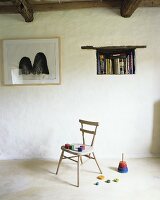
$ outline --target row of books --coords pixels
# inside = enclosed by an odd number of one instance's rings
[[[112,53],[103,53],[97,52],[97,74],[131,74],[135,74],[135,54],[134,50],[132,51],[131,51],[123,53],[116,53],[118,54]]]

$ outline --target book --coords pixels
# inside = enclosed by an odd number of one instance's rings
[[[123,58],[119,58],[119,69],[120,67],[119,71],[120,69],[120,74],[125,74],[125,62]]]
[[[112,61],[113,60],[109,59],[110,70],[110,74],[113,74],[113,70]]]
[[[100,72],[101,74],[105,74],[106,70],[106,66],[104,56],[102,53],[99,57],[100,57]]]
[[[114,58],[112,64],[113,62],[113,68],[114,74],[120,74],[120,69],[119,62],[119,58]]]
[[[99,53],[98,51],[96,57],[97,55],[97,74],[106,74],[106,67],[104,55]]]
[[[97,64],[97,74],[101,74],[100,65],[99,53],[97,52],[96,51]]]
[[[107,74],[113,74],[112,65],[112,63],[111,59],[107,58],[106,61]]]
[[[133,56],[132,52],[130,52],[129,57],[129,74],[133,74]]]
[[[129,75],[130,73],[130,58],[128,54],[127,59],[127,71]]]

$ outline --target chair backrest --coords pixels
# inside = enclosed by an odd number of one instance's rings
[[[97,129],[97,128],[99,125],[99,123],[97,122],[82,120],[80,118],[79,122],[81,123],[81,127],[80,130],[82,133],[83,140],[83,144],[87,144],[85,142],[85,134],[90,134],[92,135],[91,146],[93,146],[94,142]]]

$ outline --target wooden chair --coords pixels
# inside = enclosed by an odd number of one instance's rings
[[[82,165],[83,164],[82,157],[83,156],[87,157],[89,159],[94,159],[99,169],[100,173],[102,173],[102,172],[98,163],[95,156],[94,149],[93,147],[96,134],[97,128],[99,125],[99,123],[98,122],[94,122],[82,120],[79,120],[80,124],[81,122],[81,126],[80,130],[82,134],[83,141],[83,145],[85,145],[85,150],[81,151],[83,152],[78,152],[77,150],[73,150],[65,148],[65,146],[61,146],[61,151],[62,149],[61,155],[59,160],[57,169],[56,174],[58,174],[59,168],[62,161],[62,159],[69,159],[75,162],[77,162],[77,187],[79,187],[79,170],[80,160]],[[89,135],[93,137],[91,139],[91,143],[90,145],[86,145],[86,140],[85,142],[86,136],[85,138],[86,134],[91,134]],[[73,156],[68,156],[64,155],[64,153],[70,154]],[[77,160],[74,159],[77,158]],[[85,128],[86,127],[88,128]],[[93,129],[90,129],[91,128]]]

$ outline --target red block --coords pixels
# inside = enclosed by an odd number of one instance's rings
[[[70,148],[70,144],[65,144],[65,148],[68,149]]]

